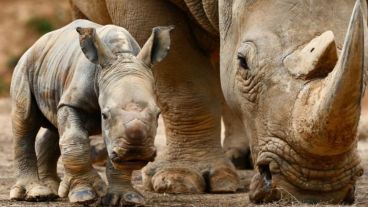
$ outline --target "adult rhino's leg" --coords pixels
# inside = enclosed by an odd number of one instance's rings
[[[37,133],[40,128],[40,122],[39,118],[41,114],[38,109],[36,103],[32,97],[26,80],[22,80],[17,87],[12,93],[13,102],[12,103],[12,128],[14,140],[14,161],[16,184],[11,188],[10,195],[10,199],[18,200],[39,201],[55,199],[57,196],[53,191],[40,181],[37,166],[37,160],[35,150],[35,140]]]
[[[92,166],[90,156],[90,147],[88,133],[84,126],[85,121],[83,112],[68,106],[63,106],[58,111],[58,128],[60,136],[59,144],[60,148],[63,165],[65,170],[65,174],[59,188],[59,197],[65,197],[68,195],[70,202],[83,203],[93,202],[97,197],[99,195],[103,193],[103,182]]]
[[[72,2],[74,1],[70,1],[70,4],[72,12],[72,18],[75,19],[88,19],[84,13],[78,8],[79,7]]]
[[[223,120],[225,128],[225,137],[223,143],[223,149],[226,155],[233,163],[237,168],[242,169],[249,169],[253,168],[251,154],[249,145],[249,141],[245,130],[243,125],[240,120],[229,108],[226,103],[224,103],[222,112],[223,116]]]
[[[105,1],[99,0],[87,0],[89,1],[81,0],[70,0],[70,4],[72,9],[72,13],[73,19],[87,19],[99,24],[105,25],[106,24],[111,24],[111,20],[108,14],[106,6]]]
[[[38,166],[39,177],[43,183],[45,183],[53,192],[56,196],[58,194],[58,190],[60,179],[57,174],[57,163],[60,156],[59,141],[59,137],[58,133],[50,130],[46,130],[41,136],[37,138],[36,145],[36,150]]]
[[[217,192],[232,192],[237,189],[238,181],[238,176],[232,163],[224,156],[220,140],[221,96],[220,86],[217,74],[213,69],[209,60],[197,47],[189,27],[187,16],[173,5],[166,1],[156,0],[107,0],[108,8],[113,22],[128,29],[141,45],[149,37],[152,27],[159,25],[175,25],[175,29],[172,33],[172,45],[168,57],[153,70],[156,81],[155,85],[158,103],[161,109],[166,129],[167,145],[165,152],[158,156],[154,162],[148,164],[143,170],[143,182],[146,187],[157,192],[180,193],[199,193],[204,191]]]

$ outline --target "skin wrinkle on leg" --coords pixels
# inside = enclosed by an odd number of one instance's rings
[[[60,179],[57,174],[57,162],[60,156],[59,137],[58,133],[54,132],[50,130],[46,130],[42,136],[37,139],[36,144],[36,150],[39,176],[42,181],[52,189],[55,194],[57,194],[60,181]]]
[[[69,190],[69,198],[72,203],[75,199],[81,202],[84,200],[90,200],[95,196],[94,185],[100,181],[100,179],[96,171],[93,169],[90,158],[90,150],[88,133],[83,126],[84,121],[81,114],[75,109],[67,106],[64,106],[58,110],[58,126],[60,137],[60,145],[62,161],[64,165],[65,175],[60,187],[59,188],[59,195],[64,198]],[[80,194],[81,189],[85,189],[83,195]],[[99,195],[102,192],[96,191]]]
[[[91,169],[92,167],[89,157],[89,142],[88,133],[82,126],[82,120],[78,120],[77,112],[70,108],[64,108],[59,109],[58,116],[60,139],[60,147],[62,156],[62,160],[65,167],[66,172],[69,173],[81,174]],[[68,111],[67,116],[63,111]],[[65,114],[66,117],[62,117]]]

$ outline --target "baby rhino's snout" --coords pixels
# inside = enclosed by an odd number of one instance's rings
[[[117,144],[113,147],[111,157],[113,161],[149,161],[153,160],[153,159],[156,154],[155,148],[153,144],[154,140],[150,133],[149,128],[145,123],[137,119],[128,122],[124,124],[124,131],[125,136],[116,142]]]
[[[129,143],[139,145],[144,143],[141,142],[144,142],[147,137],[148,133],[148,131],[147,127],[142,121],[135,119],[125,124],[125,133]]]

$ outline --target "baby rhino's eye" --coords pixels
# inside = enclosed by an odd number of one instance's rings
[[[109,111],[110,110],[106,109],[101,112],[101,116],[103,120],[107,120],[108,119],[110,115],[109,116]]]

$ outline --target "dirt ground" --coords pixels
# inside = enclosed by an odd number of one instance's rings
[[[147,192],[142,190],[140,172],[136,171],[133,176],[133,182],[135,186],[146,198],[147,206],[167,206],[180,207],[178,206],[193,207],[218,206],[225,207],[248,206],[255,206],[249,202],[247,191],[247,187],[250,181],[252,175],[252,171],[239,171],[241,179],[241,183],[244,189],[237,193],[233,194],[213,194],[191,195],[179,195],[159,194]],[[41,202],[37,203],[29,202],[17,202],[8,200],[9,192],[11,186],[14,182],[14,178],[12,160],[12,143],[10,117],[10,104],[9,99],[0,99],[0,206],[36,206],[45,207],[68,206],[79,206],[68,203],[66,199],[59,199],[53,202]],[[358,182],[356,194],[356,203],[352,206],[368,206],[368,173],[367,170]],[[159,152],[161,151],[165,144],[164,129],[162,121],[160,121],[160,124],[155,142]],[[364,166],[368,166],[368,141],[361,141],[359,144],[359,148]],[[261,207],[282,206],[314,206],[319,207],[328,205],[306,205],[296,202],[291,204],[280,203],[264,205]],[[63,170],[60,164],[59,167],[60,175]]]

